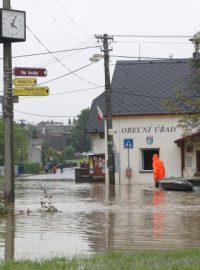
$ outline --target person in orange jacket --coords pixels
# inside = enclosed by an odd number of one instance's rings
[[[152,165],[153,169],[153,173],[155,185],[155,187],[159,187],[159,182],[163,179],[165,178],[165,169],[163,161],[160,159],[159,158],[157,154],[154,154],[152,159],[153,161]]]

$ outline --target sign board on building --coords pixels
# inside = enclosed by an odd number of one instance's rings
[[[14,95],[17,96],[45,96],[49,95],[49,88],[47,87],[15,87],[14,90]]]
[[[15,67],[14,70],[14,76],[30,76],[39,77],[43,77],[47,76],[47,70],[44,68],[31,68],[23,67],[25,68],[21,67]]]
[[[134,144],[133,143],[133,139],[128,138],[130,139],[127,138],[125,139],[124,140],[124,149],[128,149],[133,148]]]
[[[14,85],[17,86],[35,86],[37,83],[37,79],[35,78],[15,78],[13,81]]]

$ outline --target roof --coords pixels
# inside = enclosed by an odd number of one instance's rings
[[[200,132],[195,132],[197,133],[193,133],[193,134],[182,137],[174,141],[176,143],[180,146],[181,145],[185,142],[188,141],[195,140],[195,139],[199,140],[200,136]]]
[[[192,77],[192,72],[190,63],[190,59],[183,59],[179,60],[169,59],[170,60],[140,61],[117,61],[111,84],[112,92],[112,116],[124,116],[147,115],[156,115],[169,114],[172,112],[163,105],[163,101],[168,98],[173,98],[175,95],[176,88],[187,88],[191,85]],[[97,121],[97,106],[99,106],[104,114],[105,116],[105,92],[93,100],[87,125],[87,132],[104,132],[103,124],[99,125]],[[187,112],[188,108],[184,108],[184,112]]]

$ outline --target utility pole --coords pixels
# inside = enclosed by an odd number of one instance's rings
[[[4,195],[6,200],[10,202],[14,202],[14,172],[13,149],[13,106],[12,83],[12,54],[11,41],[5,41],[3,44],[3,55],[4,61],[3,59],[4,77],[4,96],[3,103],[4,125]],[[10,10],[10,0],[3,0],[3,8]]]
[[[109,173],[109,184],[114,185],[115,183],[115,174],[114,157],[113,146],[114,146],[113,142],[112,121],[112,106],[111,102],[112,96],[112,92],[110,79],[109,62],[109,51],[113,50],[109,48],[109,43],[110,39],[111,41],[114,39],[106,34],[102,35],[104,36],[99,35],[95,37],[98,39],[99,41],[99,39],[103,40],[103,49],[100,51],[104,52],[104,59],[105,79],[105,85],[106,105],[106,114],[107,134],[107,150],[108,158],[107,165]]]

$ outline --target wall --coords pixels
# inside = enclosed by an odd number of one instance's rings
[[[103,137],[103,139],[99,137],[99,133],[92,133],[91,136],[91,149],[92,153],[105,153],[105,140]]]
[[[29,141],[28,154],[28,162],[35,162],[41,164],[42,164],[42,140],[40,139],[32,139]]]
[[[116,174],[116,184],[124,184],[131,183],[129,184],[142,183],[140,184],[149,183],[153,183],[152,171],[144,172],[141,171],[142,166],[141,149],[144,148],[160,148],[160,157],[164,162],[166,170],[166,177],[181,177],[181,156],[180,149],[174,141],[182,136],[182,132],[180,128],[177,127],[178,122],[178,118],[169,116],[139,116],[137,117],[113,117],[113,133],[114,147],[120,158],[120,172]],[[124,148],[124,139],[129,139],[129,138],[133,140],[134,144],[134,148],[129,150],[130,166],[132,170],[132,176],[129,178],[125,176],[125,171],[128,165],[128,150]]]

